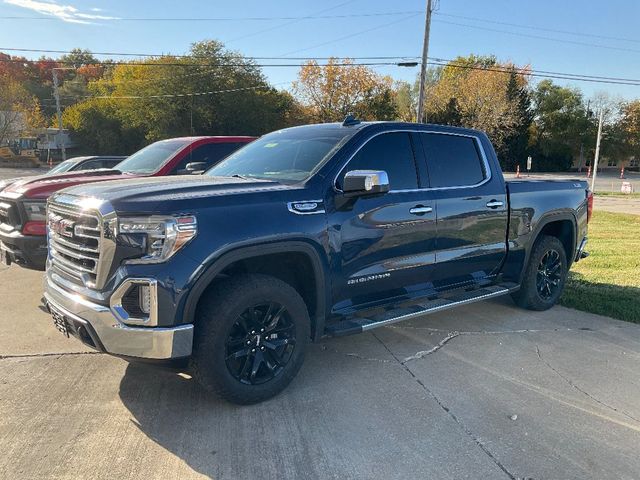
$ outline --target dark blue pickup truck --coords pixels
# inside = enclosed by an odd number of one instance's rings
[[[505,181],[490,141],[483,132],[442,126],[390,122],[365,124],[349,118],[344,123],[302,126],[273,132],[240,149],[202,176],[123,180],[74,187],[52,195],[47,206],[49,250],[45,289],[46,303],[58,328],[96,349],[125,358],[164,361],[186,360],[201,385],[236,403],[253,403],[269,398],[285,388],[301,368],[307,342],[325,337],[355,333],[509,293],[521,307],[542,311],[554,305],[562,291],[570,265],[584,257],[592,198],[585,181]]]

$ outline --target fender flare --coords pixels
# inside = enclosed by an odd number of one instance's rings
[[[523,267],[520,274],[520,279],[521,281],[528,264],[533,247],[545,226],[553,222],[569,220],[573,230],[573,242],[571,255],[568,251],[567,253],[568,268],[573,262],[573,254],[576,248],[577,236],[577,220],[574,213],[568,210],[566,211],[554,211],[545,213],[538,221],[535,228],[531,234],[530,240],[527,246]]]
[[[184,309],[183,318],[183,323],[194,323],[197,305],[203,293],[217,275],[230,265],[238,261],[270,254],[296,252],[305,254],[310,260],[314,275],[316,291],[316,307],[314,312],[309,312],[312,323],[312,337],[315,341],[323,335],[330,288],[328,277],[325,273],[325,266],[317,249],[308,242],[297,240],[286,240],[234,248],[221,254],[198,276],[193,285],[189,290]]]

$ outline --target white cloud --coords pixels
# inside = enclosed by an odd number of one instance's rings
[[[93,23],[92,20],[116,20],[117,17],[108,16],[91,13],[84,13],[80,11],[75,7],[71,5],[64,5],[58,4],[51,0],[4,0],[4,3],[28,9],[44,15],[49,15],[70,23],[75,23],[88,24]],[[92,8],[90,11],[97,12],[102,11],[101,9]]]

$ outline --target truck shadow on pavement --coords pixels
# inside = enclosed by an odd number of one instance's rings
[[[424,406],[423,394],[416,383],[390,355],[373,335],[363,334],[310,345],[301,371],[288,388],[275,398],[256,405],[237,406],[216,398],[187,375],[143,364],[129,363],[120,383],[119,397],[131,415],[131,421],[144,435],[179,458],[199,474],[214,478],[376,478],[382,467],[381,478],[403,478],[391,458],[381,467],[379,458],[398,455],[411,455],[401,470],[407,474],[424,469],[424,460],[414,454],[416,444],[433,442],[434,438],[415,427],[416,420],[424,424],[437,411],[430,405]],[[462,455],[456,440],[440,440],[453,455]],[[372,435],[370,415],[375,418],[376,428],[385,431],[385,435]],[[390,447],[387,435],[406,439]],[[407,397],[398,399],[398,391],[406,393]]]
[[[277,397],[257,405],[235,406],[209,394],[187,375],[142,364],[129,363],[120,383],[119,396],[137,430],[189,466],[195,478],[198,474],[213,478],[440,478],[449,477],[497,478],[505,472],[496,458],[483,453],[488,447],[478,448],[479,438],[466,425],[471,424],[487,437],[491,448],[502,449],[502,443],[523,442],[523,447],[538,448],[537,435],[557,435],[557,422],[566,422],[566,432],[582,433],[576,425],[598,428],[601,415],[620,417],[613,433],[631,438],[621,423],[634,422],[622,410],[634,411],[626,397],[609,394],[619,388],[620,379],[610,373],[614,359],[616,371],[636,371],[632,355],[615,355],[621,349],[632,351],[636,346],[635,325],[557,307],[548,313],[517,310],[508,297],[461,308],[454,315],[445,312],[379,329],[359,335],[330,339],[310,345],[301,371],[289,387]],[[537,478],[550,477],[544,463],[533,465],[502,452],[502,456],[525,472],[538,473]],[[523,439],[515,427],[527,425],[536,434]],[[516,405],[520,405],[522,420],[509,419]],[[552,408],[564,408],[563,415],[546,418]],[[567,474],[575,465],[570,462],[561,466]],[[528,409],[535,421],[524,423]],[[579,423],[571,423],[577,413],[583,415]],[[612,379],[604,390],[601,378]],[[460,458],[468,458],[468,467],[460,465]],[[622,441],[616,448],[628,449]],[[492,385],[488,389],[478,377]],[[500,351],[500,363],[493,357]],[[480,418],[469,412],[483,412]]]
[[[238,406],[219,399],[206,391],[192,378],[179,372],[136,363],[129,364],[121,381],[119,392],[120,399],[131,414],[131,421],[148,438],[178,457],[199,474],[214,478],[322,478],[338,474],[349,461],[347,452],[344,459],[334,456],[331,464],[335,464],[336,471],[328,475],[325,456],[313,458],[330,439],[318,434],[322,427],[339,430],[335,418],[327,417],[327,412],[317,408],[320,403],[332,410],[337,402],[364,401],[360,396],[366,390],[358,388],[359,393],[349,397],[353,383],[348,380],[350,375],[357,375],[351,362],[334,362],[326,356],[337,354],[323,345],[310,345],[304,367],[289,388],[275,398],[257,405]],[[366,437],[370,432],[363,417],[361,426],[357,427],[357,437]],[[336,379],[341,379],[342,387],[335,386]],[[367,461],[374,462],[373,453]],[[369,388],[379,388],[370,383]],[[336,389],[344,389],[336,395]]]

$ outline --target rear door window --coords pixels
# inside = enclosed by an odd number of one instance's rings
[[[486,177],[485,167],[481,157],[476,139],[467,136],[433,133],[420,133],[426,158],[431,188],[472,186],[482,182]]]

